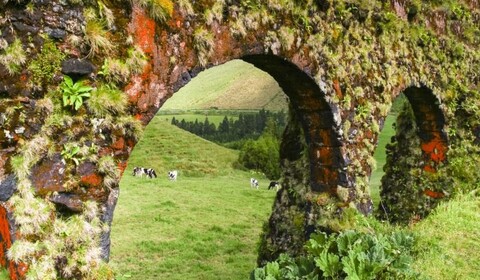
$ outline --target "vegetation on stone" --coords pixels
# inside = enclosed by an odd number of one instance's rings
[[[61,74],[59,73],[61,62],[65,59],[66,55],[58,49],[55,43],[51,40],[47,38],[43,46],[41,51],[34,60],[31,60],[28,66],[28,70],[30,71],[32,76],[30,80],[30,86],[35,89],[41,89],[46,86],[51,84],[56,75]]]
[[[77,110],[83,105],[84,99],[91,96],[90,92],[91,92],[93,88],[86,85],[84,85],[84,81],[79,81],[73,82],[71,77],[65,75],[63,83],[60,86],[62,93],[63,106],[71,106],[72,109]]]
[[[139,140],[143,125],[149,122],[163,102],[200,70],[239,57],[252,62],[272,75],[281,84],[294,107],[281,150],[281,159],[285,188],[277,197],[274,209],[262,240],[261,261],[274,260],[282,251],[297,255],[304,253],[303,245],[315,230],[330,229],[348,208],[356,208],[367,214],[372,210],[368,187],[368,178],[374,166],[372,158],[378,133],[394,97],[404,90],[425,88],[435,96],[434,109],[438,109],[446,121],[439,127],[436,120],[425,120],[435,131],[418,124],[420,135],[421,153],[406,155],[410,161],[423,162],[424,166],[401,173],[411,175],[424,191],[414,193],[420,200],[453,198],[458,195],[478,188],[480,127],[479,100],[479,7],[477,1],[334,1],[258,1],[179,1],[175,3],[169,0],[123,1],[4,1],[0,10],[3,16],[0,20],[0,116],[3,124],[0,133],[0,185],[5,177],[15,174],[18,191],[1,205],[14,219],[1,219],[7,234],[18,237],[9,251],[12,275],[23,277],[21,267],[29,266],[27,277],[46,279],[67,278],[112,279],[111,270],[100,260],[99,235],[107,238],[111,214],[86,210],[72,215],[73,210],[50,200],[52,193],[65,191],[83,201],[86,208],[112,212],[119,179],[133,146]],[[125,92],[129,103],[122,108],[125,98],[118,98],[119,111],[114,104],[82,106],[83,98],[65,99],[71,108],[63,108],[62,81],[57,67],[60,57],[54,48],[65,54],[65,58],[90,59],[96,68],[83,75],[93,88],[108,84]],[[67,142],[77,146],[89,160],[76,166],[75,161],[61,165],[62,151]],[[131,57],[127,49],[135,49],[138,44],[148,61]],[[81,180],[92,176],[101,178],[95,187],[84,186]],[[52,170],[56,172],[43,172],[41,181],[32,170]],[[402,214],[401,219],[412,221],[413,212]],[[56,47],[49,46],[45,36],[50,36]],[[39,71],[50,60],[52,68]],[[122,63],[135,66],[129,73]],[[105,64],[104,75],[97,72]],[[90,234],[96,238],[83,239]]]
[[[0,49],[3,49],[2,53],[0,53],[0,62],[6,69],[10,75],[18,74],[21,70],[21,66],[26,62],[27,58],[21,42],[19,39],[16,39],[10,44],[3,39],[0,39],[1,41]]]

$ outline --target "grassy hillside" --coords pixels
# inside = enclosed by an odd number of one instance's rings
[[[204,109],[209,109],[215,107],[221,109],[265,109],[273,111],[278,111],[282,109],[287,111],[288,105],[285,95],[274,79],[269,75],[250,64],[239,60],[234,60],[227,63],[209,69],[200,73],[185,86],[176,93],[164,104],[160,110],[172,110],[179,109],[183,110]]]
[[[148,126],[144,136],[132,153],[129,164],[120,184],[121,191],[112,227],[111,263],[118,275],[116,279],[203,279],[207,280],[222,279],[248,279],[248,274],[255,267],[257,254],[256,247],[263,222],[267,220],[270,213],[275,192],[266,190],[268,182],[260,177],[260,190],[250,189],[249,179],[252,174],[234,170],[231,163],[238,157],[235,152],[206,141],[171,125],[162,118],[156,117]],[[132,168],[137,165],[156,168],[159,179],[140,178],[131,176]],[[167,181],[167,169],[179,169],[178,182]]]
[[[478,195],[470,194],[457,197],[450,201],[439,205],[431,215],[413,227],[413,232],[417,235],[419,253],[413,265],[416,270],[420,271],[429,279],[437,280],[452,279],[466,279],[473,280],[480,279],[480,231],[478,230],[480,226],[480,198]]]
[[[192,176],[216,176],[229,175],[235,172],[231,164],[238,158],[238,152],[236,151],[224,148],[171,125],[169,120],[157,115],[150,123],[147,127],[143,137],[136,147],[129,160],[129,164],[126,173],[131,173],[134,166],[142,166],[154,168],[158,174],[162,175],[167,174],[168,170],[178,169],[181,175]]]

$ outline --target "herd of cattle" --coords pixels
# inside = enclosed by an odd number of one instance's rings
[[[157,178],[157,175],[154,169],[152,168],[134,167],[133,172],[133,176],[142,177],[145,175],[149,178]],[[168,172],[168,178],[173,181],[176,181],[178,175],[178,171],[177,170],[173,170]]]
[[[157,178],[157,175],[154,169],[152,168],[134,167],[133,172],[133,176],[139,177],[143,177],[143,175],[144,175],[149,178]],[[176,170],[170,170],[167,175],[169,180],[174,181],[176,181],[178,176],[178,171]],[[268,187],[268,190],[273,189],[279,190],[280,186],[279,182],[273,181],[271,181]],[[259,184],[258,180],[254,178],[250,178],[250,184],[251,188],[259,189]]]

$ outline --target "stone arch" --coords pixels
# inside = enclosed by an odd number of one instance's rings
[[[127,82],[117,83],[128,96],[128,108],[122,117],[134,117],[145,125],[161,105],[190,74],[208,65],[213,65],[244,56],[272,53],[288,60],[317,82],[325,92],[333,115],[334,128],[322,129],[322,113],[326,107],[323,101],[300,102],[297,106],[318,104],[318,112],[312,108],[308,115],[296,116],[304,128],[312,128],[312,132],[293,126],[288,135],[305,133],[308,143],[298,145],[298,157],[304,150],[308,156],[290,164],[292,172],[308,173],[306,182],[290,172],[292,184],[309,185],[293,195],[284,191],[279,194],[273,216],[277,220],[293,220],[285,235],[265,234],[271,238],[274,252],[286,251],[291,244],[300,245],[305,239],[304,235],[293,241],[287,239],[303,235],[316,225],[319,217],[333,217],[343,207],[368,205],[368,193],[354,187],[355,178],[369,174],[368,157],[375,135],[374,128],[367,128],[383,117],[376,106],[383,105],[390,96],[405,84],[420,84],[436,85],[435,90],[452,111],[461,111],[459,101],[468,100],[478,95],[478,38],[462,31],[477,27],[462,19],[450,25],[448,15],[438,7],[424,1],[407,18],[408,4],[392,0],[390,5],[377,1],[371,6],[322,5],[315,1],[290,1],[288,5],[269,5],[260,1],[253,5],[226,5],[212,17],[213,1],[197,1],[188,7],[169,0],[168,16],[156,21],[149,16],[148,7],[104,1],[117,17],[111,33],[115,45],[110,54],[124,62],[127,57],[126,47],[139,47],[150,60],[143,72],[128,75]],[[82,203],[92,199],[106,209],[100,216],[106,224],[111,219],[118,190],[114,176],[109,177],[109,187],[105,187],[106,175],[96,171],[97,163],[90,163],[57,176],[63,168],[60,155],[62,143],[57,141],[55,157],[47,157],[42,141],[58,136],[92,134],[91,141],[101,148],[98,155],[112,155],[107,169],[122,172],[136,139],[118,129],[114,138],[101,139],[102,135],[91,129],[91,121],[86,110],[74,113],[76,118],[73,128],[63,122],[49,135],[42,133],[46,121],[55,109],[52,102],[40,102],[39,97],[46,96],[49,87],[58,88],[61,81],[56,79],[46,82],[42,89],[32,90],[33,74],[27,69],[40,53],[44,44],[43,38],[46,33],[72,64],[87,56],[89,44],[79,46],[64,39],[71,35],[83,38],[85,23],[82,10],[95,4],[65,6],[57,1],[33,1],[35,17],[31,17],[20,2],[5,0],[0,10],[11,16],[0,22],[2,34],[10,45],[19,38],[21,50],[29,52],[25,62],[17,61],[14,65],[20,71],[10,75],[4,65],[0,66],[0,143],[0,187],[13,191],[1,201],[6,202],[18,186],[24,192],[30,189],[28,174],[44,162],[45,184],[32,183],[33,187],[56,185],[61,188],[66,185],[68,175],[80,176],[91,192],[84,194],[73,191],[66,192],[56,202],[81,210]],[[455,125],[450,141],[470,143],[475,140],[461,138],[474,127],[478,143],[478,118],[467,124],[456,121],[454,112],[450,112],[448,122]],[[428,131],[424,140],[424,159],[438,160],[438,147],[444,147],[442,137],[436,131]],[[24,162],[22,184],[15,180],[10,158],[24,152],[40,156]],[[15,235],[10,213],[0,215],[0,223],[5,250]],[[96,74],[104,62],[101,57],[93,57],[81,74],[92,78],[92,83],[101,83],[103,79]],[[328,144],[340,123],[344,131],[344,147]],[[59,62],[47,77],[61,79],[62,74],[76,74],[61,67]],[[474,19],[478,17],[478,1],[467,1],[463,7],[472,11]],[[478,115],[478,104],[473,104],[462,116]],[[361,104],[366,115],[355,121],[355,110]],[[37,193],[35,202],[49,204],[48,198]],[[345,158],[327,157],[330,150],[337,150],[334,155],[348,154]],[[337,182],[346,188],[335,188],[327,182]],[[267,64],[259,60],[255,63],[267,70]],[[284,145],[297,148],[293,140]],[[54,207],[50,216],[61,214]],[[474,156],[468,154],[459,158],[467,157],[478,162]],[[10,118],[5,118],[6,110],[11,110]],[[133,121],[123,123],[131,129]],[[359,134],[350,135],[347,127]],[[364,213],[369,213],[368,207],[361,207]],[[291,154],[284,153],[286,161]],[[270,229],[279,224],[270,223]],[[316,93],[305,98],[320,96]],[[64,25],[68,16],[68,28]],[[34,241],[42,241],[46,235]],[[327,136],[320,135],[326,130]]]
[[[331,105],[327,101],[324,92],[311,76],[297,65],[283,57],[271,54],[247,54],[238,58],[253,65],[257,68],[264,71],[277,81],[289,100],[291,117],[282,139],[281,152],[282,165],[285,170],[292,167],[289,165],[301,165],[307,167],[308,171],[304,170],[294,174],[288,171],[283,173],[285,177],[300,177],[300,181],[306,181],[306,191],[311,194],[312,200],[321,199],[325,196],[336,196],[337,187],[351,188],[353,184],[348,178],[346,168],[347,164],[344,158],[344,145],[339,132],[340,128],[339,119]],[[267,259],[271,259],[279,253],[286,250],[285,246],[303,247],[303,243],[316,228],[311,219],[307,221],[309,216],[317,216],[315,206],[309,201],[301,211],[302,227],[301,231],[308,234],[301,234],[301,243],[296,240],[282,241],[283,236],[276,238],[278,242],[274,246],[282,247]],[[295,217],[282,214],[292,208],[296,208],[298,201],[294,199],[283,205],[279,203],[274,208],[271,219],[274,224],[283,223],[292,224]],[[204,69],[200,68],[185,70],[175,83],[175,92],[182,86],[186,85],[189,81]],[[287,178],[280,195],[286,195],[294,190],[298,181]],[[104,248],[107,252],[109,244],[109,239],[106,235]],[[355,196],[351,195],[349,202],[355,202]],[[213,65],[208,65],[204,68],[216,67]],[[169,96],[161,101],[165,103]],[[294,234],[287,231],[289,235]],[[227,59],[221,63],[229,61]],[[265,257],[261,256],[259,260]]]
[[[393,222],[407,222],[413,219],[418,219],[423,217],[438,203],[438,199],[445,197],[447,190],[442,189],[446,186],[444,179],[439,179],[434,174],[447,163],[448,139],[444,129],[445,123],[445,117],[438,98],[431,89],[425,86],[412,86],[405,89],[403,93],[408,101],[397,119],[396,134],[392,139],[392,143],[387,146],[387,161],[384,169],[386,173],[382,179],[381,192],[381,201],[378,208],[378,214],[380,218],[389,220]]]
[[[249,62],[268,73],[276,80],[289,98],[292,109],[298,117],[304,131],[306,143],[308,147],[310,163],[310,182],[312,190],[318,192],[334,192],[338,185],[347,186],[346,175],[343,171],[346,166],[342,153],[342,144],[340,136],[337,131],[338,127],[334,120],[334,116],[331,108],[325,99],[325,95],[313,79],[295,65],[288,61],[277,56],[269,55],[249,55],[241,58],[245,61]],[[282,151],[287,155],[289,151]]]

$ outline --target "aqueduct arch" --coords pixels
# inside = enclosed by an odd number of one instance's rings
[[[439,198],[443,198],[450,190],[439,187],[432,190],[432,184],[422,183],[420,179],[422,175],[431,176],[435,174],[437,170],[447,163],[448,143],[448,137],[445,132],[445,118],[440,106],[439,100],[429,88],[424,87],[408,87],[404,92],[408,104],[404,104],[404,108],[397,120],[396,134],[394,138],[393,145],[389,147],[389,158],[386,165],[386,173],[382,179],[381,196],[382,197],[377,214],[384,219],[394,222],[406,222],[412,219],[424,218],[429,209],[422,209],[421,205],[435,206]],[[444,179],[435,183],[439,185],[445,184],[448,180]],[[406,174],[407,170],[413,174]]]
[[[322,192],[335,190],[338,185],[347,186],[346,173],[341,171],[346,167],[343,157],[341,149],[342,144],[338,133],[339,125],[335,123],[332,110],[325,99],[325,95],[320,89],[313,79],[299,69],[293,64],[276,56],[268,55],[250,55],[241,59],[253,64],[260,69],[265,71],[271,75],[279,84],[289,98],[293,109],[299,117],[303,130],[308,132],[305,136],[308,147],[310,162],[311,186],[312,190]]]
[[[104,267],[99,256],[108,257],[108,231],[101,231],[100,222],[110,224],[118,192],[118,182],[132,149],[139,138],[142,125],[146,125],[166,99],[203,68],[240,57],[271,74],[288,94],[295,109],[294,117],[302,126],[289,125],[283,145],[282,161],[289,190],[279,193],[262,245],[261,260],[268,260],[283,252],[298,253],[309,234],[316,229],[329,230],[328,221],[339,217],[346,207],[356,208],[365,214],[371,211],[368,182],[377,134],[394,96],[405,89],[413,105],[418,105],[417,118],[429,133],[423,140],[424,159],[437,162],[446,142],[438,124],[440,112],[433,118],[422,109],[432,103],[422,85],[432,90],[440,101],[452,147],[462,146],[475,152],[479,136],[478,100],[479,88],[478,68],[480,58],[478,48],[479,5],[477,1],[457,1],[463,14],[447,13],[433,4],[406,1],[372,2],[369,6],[345,0],[334,4],[330,1],[292,1],[283,5],[274,1],[269,5],[260,1],[202,1],[174,3],[168,0],[155,4],[113,4],[108,1],[66,4],[62,1],[4,1],[0,12],[6,15],[0,22],[1,37],[0,64],[0,184],[2,205],[0,219],[1,247],[0,262],[9,268],[12,279],[22,278],[27,270],[58,275],[65,273],[66,245],[70,252],[91,252],[93,257],[87,265],[74,258],[74,272],[80,275],[96,273]],[[63,81],[63,76],[82,77],[92,86],[104,91],[92,91],[92,96],[80,101],[79,108],[61,102],[68,86]],[[89,224],[82,235],[102,236],[103,254],[98,254],[96,239],[86,240],[79,235],[69,235],[62,231],[75,222]],[[30,251],[8,250],[13,244],[28,246]],[[470,163],[475,163],[475,153],[463,153]],[[307,142],[296,145],[299,134],[304,134]]]

